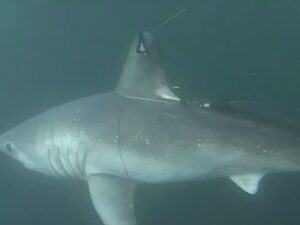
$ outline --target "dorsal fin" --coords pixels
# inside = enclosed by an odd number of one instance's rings
[[[146,31],[138,34],[135,38],[131,46],[117,86],[117,91],[123,96],[131,98],[138,99],[154,101],[160,101],[164,99],[179,101],[180,99],[172,92],[167,83],[165,71],[163,69],[160,64],[159,54],[159,50],[158,45],[153,35],[150,31]]]

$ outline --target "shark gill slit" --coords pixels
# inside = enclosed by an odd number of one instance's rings
[[[81,150],[81,149],[80,147],[77,151],[77,165],[79,173],[80,176],[85,177],[85,171],[84,167],[86,159],[87,151],[86,149]]]
[[[75,151],[73,155],[70,154],[70,150],[68,147],[68,153],[69,159],[71,163],[71,166],[73,170],[75,177],[80,179],[82,176],[81,169],[81,165],[79,164],[78,157],[78,151],[79,151],[77,147],[76,149],[76,153]]]
[[[74,178],[79,178],[80,176],[80,174],[76,166],[76,160],[74,163],[74,157],[71,156],[75,156],[70,153],[70,148],[67,148],[68,160],[69,160],[72,172],[73,172]],[[75,155],[76,157],[77,159],[77,155]]]
[[[74,177],[71,171],[68,170],[68,157],[64,157],[63,152],[61,149],[62,148],[57,147],[57,149],[59,156],[60,161],[59,159],[59,161],[61,165],[64,172],[65,172],[66,176],[70,178],[74,178]]]
[[[59,166],[61,169],[65,177],[67,177],[71,178],[73,176],[70,176],[70,175],[67,170],[66,170],[62,160],[61,152],[59,147],[54,148],[56,149],[57,155],[58,157],[57,162],[59,165]]]
[[[81,169],[83,176],[86,176],[85,165],[87,154],[87,149],[84,149],[83,152],[84,153],[83,156],[81,165]]]
[[[53,161],[53,160],[50,148],[47,148],[48,152],[48,157],[51,167],[57,176],[62,178],[63,176],[59,173],[57,168],[56,167],[54,162]]]
[[[54,139],[54,131],[52,126],[51,133],[51,147],[53,148],[48,147],[50,162],[51,165],[57,175],[62,178],[63,177],[67,177],[67,175],[68,175],[63,166],[61,160],[59,150],[58,146],[57,148]]]
[[[75,168],[74,167],[73,163],[71,159],[70,148],[67,148],[66,151],[67,154],[66,161],[69,165],[70,170],[71,174],[71,175],[74,179],[78,178],[78,174]]]

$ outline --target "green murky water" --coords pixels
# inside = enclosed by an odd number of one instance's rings
[[[251,1],[221,0],[182,1],[94,0],[90,1],[76,0],[28,1],[14,0],[2,0],[0,7],[0,132],[42,111],[67,101],[112,89],[116,82],[132,38],[140,30],[151,29],[168,17],[185,7],[189,11],[156,33],[164,52],[164,57],[170,81],[173,85],[180,86],[178,94],[193,99],[228,97],[236,99],[255,101],[270,105],[274,113],[278,113],[292,120],[299,120],[300,106],[299,100],[300,92],[300,30],[298,24],[300,20],[300,2],[296,0],[255,0]],[[247,195],[226,179],[222,179],[173,185],[139,187],[136,195],[137,215],[140,225],[181,225],[185,224],[226,225],[266,225],[299,224],[300,192],[300,176],[296,174],[266,176],[256,197]],[[57,180],[24,170],[17,164],[4,156],[0,156],[0,224],[15,225],[48,225],[53,224],[92,225],[101,224],[93,208],[84,184],[71,181]]]

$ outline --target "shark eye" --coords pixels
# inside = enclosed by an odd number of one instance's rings
[[[12,152],[13,150],[13,145],[11,143],[7,143],[6,146],[6,148],[8,152]]]

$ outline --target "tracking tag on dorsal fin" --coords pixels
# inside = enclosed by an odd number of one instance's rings
[[[155,101],[169,100],[178,101],[180,100],[170,89],[166,79],[166,75],[160,64],[159,53],[159,48],[152,33],[150,31],[146,31],[138,34],[134,40],[132,44],[124,66],[121,74],[119,82],[117,86],[117,92],[123,96],[130,98],[137,99]]]
[[[88,184],[91,197],[92,201],[97,212],[100,217],[105,225],[136,225],[136,218],[135,218],[133,201],[134,195],[134,191],[136,184],[129,180],[114,176],[101,174],[103,175],[93,175],[88,178]]]
[[[230,176],[230,179],[238,186],[243,190],[248,193],[251,194],[256,194],[259,186],[259,184],[264,175],[258,174],[244,174],[242,175],[238,175]]]

